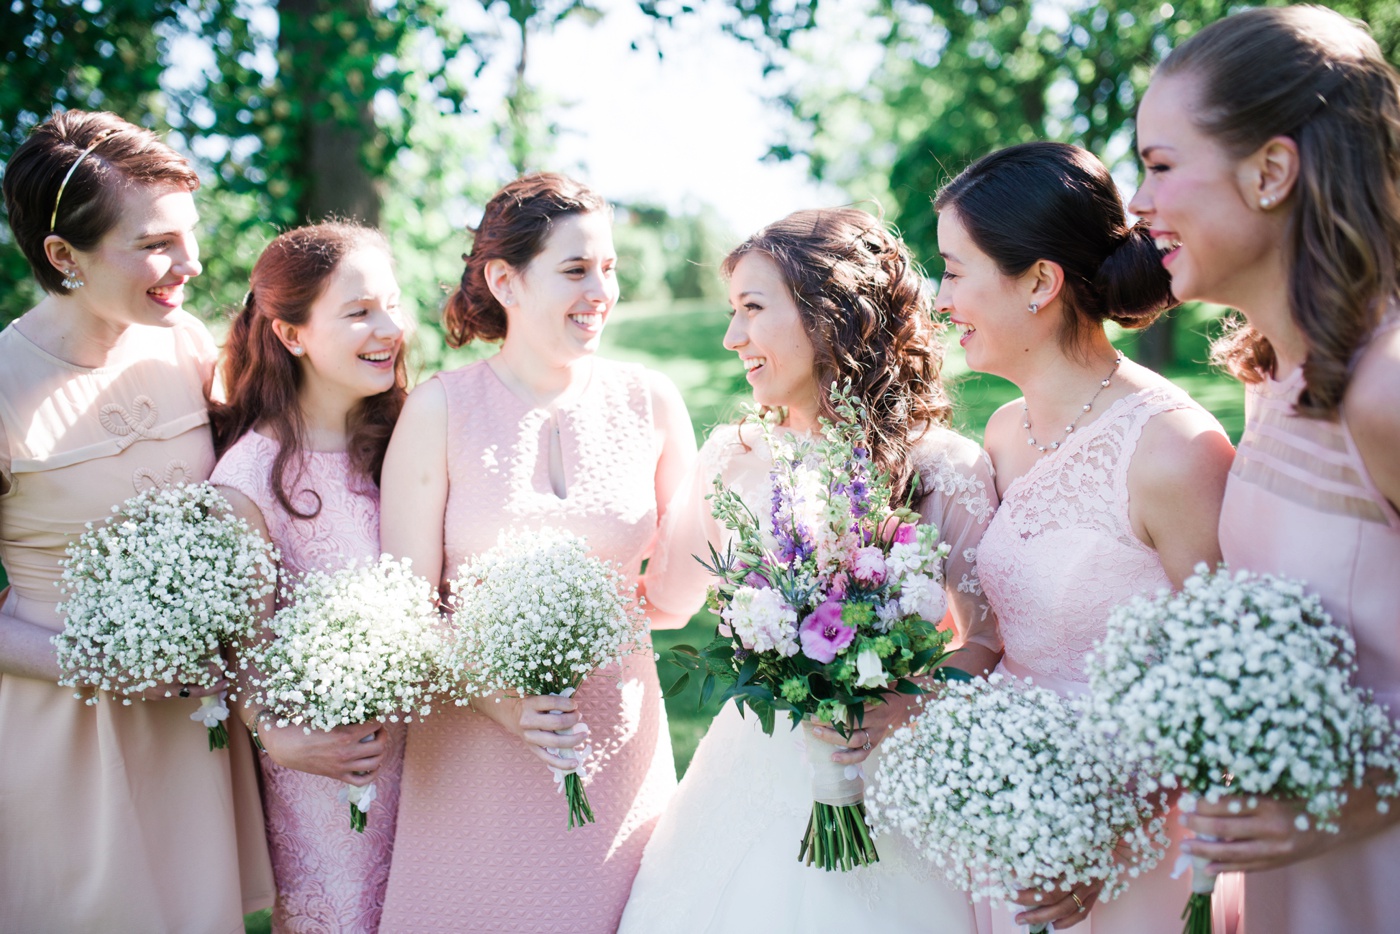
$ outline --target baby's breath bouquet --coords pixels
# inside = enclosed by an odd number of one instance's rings
[[[844,737],[860,727],[866,706],[896,694],[919,694],[924,689],[911,679],[928,673],[946,659],[949,634],[937,628],[947,609],[940,566],[948,548],[908,505],[892,505],[891,481],[872,461],[863,410],[847,388],[833,384],[830,395],[837,419],[822,420],[820,437],[811,440],[776,433],[761,415],[751,415],[772,453],[771,494],[762,514],[716,477],[712,511],[717,520],[734,534],[734,545],[722,554],[712,548],[707,566],[715,576],[709,603],[722,619],[715,639],[700,649],[677,645],[671,657],[680,666],[703,673],[702,700],[708,700],[717,684],[725,686],[721,698],[754,712],[766,733],[773,734],[777,710],[804,726],[813,774],[813,807],[798,858],[827,870],[848,870],[879,861],[864,819],[864,782],[861,767],[831,763],[832,748],[810,733],[816,721],[830,722]],[[667,691],[674,694],[688,683],[688,671]]]
[[[219,646],[263,609],[262,601],[274,588],[276,552],[230,512],[227,502],[207,483],[150,489],[113,508],[113,518],[101,525],[88,524],[86,532],[68,546],[59,587],[63,598],[57,609],[65,618],[65,629],[53,638],[65,685],[83,685],[117,694],[134,695],[163,684],[211,687],[232,674],[226,670]],[[210,749],[227,747],[227,708],[222,693],[205,696],[191,718],[207,727]]]
[[[377,720],[407,721],[430,714],[433,697],[439,690],[438,667],[444,647],[433,585],[412,572],[409,561],[382,556],[377,562],[354,564],[333,573],[309,572],[283,591],[283,605],[241,658],[254,695],[276,715],[278,726],[301,725],[306,732]],[[341,797],[349,804],[352,829],[363,831],[376,794],[373,782],[364,786],[345,785]]]
[[[503,531],[496,546],[463,562],[453,583],[457,639],[451,650],[449,667],[460,681],[461,703],[490,694],[571,696],[587,675],[601,667],[620,662],[626,654],[650,650],[646,617],[618,565],[589,554],[584,539],[560,530],[547,529],[534,532]],[[552,770],[568,801],[570,829],[595,820],[584,787],[584,761],[591,750],[552,749],[561,758],[578,760],[572,771]]]
[[[1336,833],[1335,815],[1372,768],[1395,774],[1400,765],[1400,742],[1384,709],[1355,684],[1355,645],[1349,634],[1332,622],[1318,598],[1297,581],[1222,568],[1212,571],[1201,563],[1179,592],[1137,599],[1113,610],[1106,635],[1087,661],[1090,686],[1089,724],[1097,736],[1110,739],[1122,749],[1125,762],[1164,787],[1186,791],[1185,808],[1196,795],[1214,802],[1227,795],[1262,795],[1299,800],[1304,808],[1297,825]],[[1199,860],[1193,878],[1193,892],[1186,913],[1188,934],[1210,933],[1212,878]],[[1393,780],[1379,789],[1386,798],[1397,793]]]
[[[947,685],[912,722],[884,742],[879,784],[872,796],[870,814],[877,831],[903,833],[960,888],[976,899],[1001,904],[1025,889],[1066,891],[1078,884],[1103,882],[1102,900],[1116,898],[1131,877],[1155,866],[1164,853],[1167,840],[1151,796],[1138,789],[1102,746],[1088,742],[1072,704],[1048,690],[995,673],[986,680]]]

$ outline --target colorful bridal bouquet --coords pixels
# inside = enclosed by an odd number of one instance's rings
[[[1097,736],[1111,739],[1121,750],[1126,764],[1163,787],[1185,791],[1184,808],[1198,795],[1214,802],[1229,794],[1297,799],[1304,806],[1297,825],[1336,833],[1335,815],[1371,768],[1395,774],[1400,767],[1400,742],[1384,709],[1354,683],[1355,649],[1352,637],[1332,622],[1318,598],[1294,580],[1222,569],[1211,571],[1202,563],[1180,592],[1136,599],[1112,612],[1106,636],[1089,658],[1089,726]],[[1196,860],[1192,895],[1185,913],[1187,934],[1209,934],[1214,878],[1204,873],[1205,860]],[[1379,791],[1387,797],[1397,794],[1393,780]]]
[[[377,720],[406,721],[429,714],[434,696],[441,690],[438,667],[444,648],[433,585],[412,572],[409,561],[382,556],[377,562],[352,565],[333,573],[309,572],[283,591],[283,605],[263,629],[251,634],[251,645],[240,658],[254,696],[272,711],[279,726],[302,725],[306,732]],[[364,786],[345,784],[341,799],[349,804],[351,828],[363,832],[376,792],[372,782]]]
[[[711,507],[717,520],[734,533],[734,543],[722,554],[712,548],[707,566],[716,577],[709,602],[722,619],[715,639],[701,650],[679,645],[671,659],[693,672],[703,671],[702,704],[721,683],[723,699],[752,710],[770,736],[778,709],[804,725],[814,778],[814,805],[798,858],[827,870],[845,870],[879,861],[864,819],[864,783],[860,768],[831,763],[832,748],[811,734],[816,721],[828,721],[846,737],[863,722],[865,706],[894,694],[923,693],[912,678],[929,673],[948,657],[949,635],[936,628],[947,608],[940,563],[947,551],[934,527],[916,524],[918,517],[908,505],[891,508],[891,481],[872,464],[861,411],[846,389],[831,387],[837,420],[822,420],[820,436],[811,441],[774,433],[766,421],[753,414],[772,452],[770,493],[761,515],[717,478]],[[667,692],[676,693],[689,681],[689,670]]]
[[[534,532],[502,532],[497,545],[463,562],[454,581],[453,608],[458,631],[446,665],[460,683],[460,704],[491,694],[571,696],[588,675],[601,667],[621,663],[625,655],[650,650],[646,616],[618,565],[589,554],[584,539],[561,530],[547,529]],[[591,749],[550,749],[560,758],[577,760],[573,770],[550,769],[568,801],[570,829],[595,821],[583,782],[586,776],[584,763]],[[585,729],[581,722],[569,732]]]
[[[1077,884],[1104,882],[1101,899],[1113,899],[1126,887],[1127,879],[1155,866],[1165,852],[1167,840],[1154,798],[1132,784],[1102,745],[1088,741],[1072,704],[1051,691],[993,673],[987,680],[948,685],[912,722],[885,741],[879,783],[871,798],[872,825],[880,832],[901,832],[944,872],[949,881],[977,899],[1001,904],[1023,890],[1067,891]]]
[[[274,590],[276,553],[269,544],[230,513],[227,502],[207,483],[151,489],[113,508],[113,518],[98,527],[89,522],[86,532],[68,546],[59,587],[64,601],[57,608],[65,617],[65,629],[53,638],[61,668],[68,674],[58,683],[132,696],[162,684],[212,687],[229,676],[219,646],[262,610],[262,600]],[[200,707],[190,717],[207,727],[210,749],[227,747],[227,710],[222,693],[200,697]]]

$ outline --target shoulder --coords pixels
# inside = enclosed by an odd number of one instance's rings
[[[463,371],[480,364],[473,364],[453,371],[438,373],[416,386],[408,395],[395,427],[395,432],[433,427],[444,429],[447,420],[449,391],[464,377]]]
[[[1400,356],[1400,327],[1378,334],[1361,356],[1347,389],[1343,406],[1344,419],[1369,473],[1378,487],[1393,502],[1400,498],[1400,457],[1395,452],[1400,449]]]
[[[1197,485],[1204,481],[1223,483],[1233,461],[1234,449],[1222,427],[1212,415],[1193,401],[1182,390],[1172,387],[1179,396],[1171,407],[1150,413],[1143,425],[1142,433],[1132,457],[1131,469],[1135,477],[1149,488],[1167,491]]]
[[[218,461],[208,481],[217,486],[234,490],[240,494],[260,503],[265,502],[264,494],[268,487],[271,466],[278,447],[276,442],[250,430],[246,432],[225,451]]]
[[[980,524],[989,521],[997,505],[992,464],[986,452],[974,441],[946,427],[934,426],[924,433],[909,451],[912,463],[919,476],[924,498],[936,496],[945,499],[944,513],[953,504],[961,506]]]
[[[688,409],[680,392],[671,379],[658,371],[647,368],[640,368],[641,376],[649,396],[654,419],[662,427],[683,426],[690,431],[691,425]]]

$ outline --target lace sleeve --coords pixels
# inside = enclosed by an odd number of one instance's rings
[[[678,488],[666,510],[645,575],[647,600],[666,613],[677,616],[689,616],[699,609],[703,602],[711,576],[695,557],[708,559],[710,544],[721,547],[722,531],[711,515],[708,497],[713,490],[715,478],[723,473],[726,449],[734,442],[733,426],[720,426],[710,436],[702,447],[688,477]]]
[[[0,496],[10,492],[13,484],[12,465],[8,436],[2,419],[0,420]]]
[[[996,652],[1003,650],[995,615],[983,593],[977,570],[977,549],[997,506],[992,467],[987,455],[973,442],[945,429],[935,429],[913,454],[918,460],[923,493],[918,509],[923,520],[938,526],[940,537],[952,547],[944,563],[944,579],[959,643],[976,643]]]

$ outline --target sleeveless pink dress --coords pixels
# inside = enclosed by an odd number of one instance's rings
[[[1148,595],[1172,586],[1156,552],[1136,537],[1129,520],[1128,471],[1146,421],[1158,414],[1182,408],[1200,408],[1181,390],[1166,383],[1116,400],[1098,418],[1075,433],[1006,488],[1000,507],[981,542],[977,564],[983,588],[998,618],[1006,653],[998,669],[1070,697],[1087,689],[1083,657],[1104,633],[1109,611],[1135,595]],[[1133,880],[1128,890],[1114,901],[1096,905],[1074,931],[1086,934],[1181,934],[1181,913],[1190,896],[1190,877],[1170,878],[1175,849],[1155,869]],[[983,934],[1012,934],[1020,930],[1013,922],[1014,910],[984,908]],[[1235,897],[1228,878],[1216,884],[1217,931],[1233,917]],[[1174,843],[1183,834],[1175,812],[1167,818]]]
[[[374,778],[378,797],[369,811],[366,831],[358,834],[349,827],[348,806],[340,800],[341,781],[279,766],[265,753],[260,754],[266,827],[278,892],[272,920],[274,931],[301,934],[373,934],[378,928],[393,849],[404,734],[403,724],[385,724],[389,750]],[[319,496],[320,512],[310,520],[294,517],[280,505],[271,487],[271,466],[279,447],[278,442],[250,430],[223,454],[210,480],[246,495],[261,511],[271,540],[281,553],[283,578],[309,571],[335,571],[357,560],[375,560],[379,555],[379,494],[373,484],[352,482],[348,455],[342,452],[307,452],[301,476],[288,469],[293,504],[303,512],[314,509]]]
[[[242,915],[272,903],[272,885],[250,741],[240,722],[229,718],[230,747],[210,752],[202,726],[189,720],[198,702],[179,698],[123,704],[108,695],[91,707],[52,681],[0,674],[0,932],[91,934],[129,931],[156,934],[234,934],[243,930]],[[90,524],[105,522],[113,506],[155,485],[206,479],[214,461],[203,387],[211,376],[216,352],[205,326],[186,313],[170,328],[132,326],[103,368],[78,367],[48,353],[12,325],[0,332],[0,473],[9,489],[0,496],[0,559],[11,582],[3,608],[24,622],[58,633],[65,623],[56,610],[64,548]]]
[[[594,748],[586,788],[598,822],[568,831],[566,806],[547,767],[517,739],[471,708],[445,707],[409,727],[396,848],[381,931],[410,934],[484,932],[503,934],[601,934],[615,930],[652,827],[675,786],[674,765],[654,660],[650,655],[631,655],[619,671],[607,668],[586,679],[576,696]],[[644,369],[598,359],[586,390],[557,411],[567,491],[562,499],[552,491],[548,469],[549,414],[518,399],[483,361],[438,376],[447,395],[449,488],[444,527],[444,578],[450,578],[466,557],[492,547],[502,529],[554,527],[585,536],[591,551],[636,574],[656,532],[655,473],[659,452]]]
[[[1292,406],[1304,386],[1301,367],[1287,378],[1250,385],[1247,392],[1246,425],[1227,487],[1219,532],[1226,562],[1233,567],[1290,576],[1305,581],[1337,623],[1346,626],[1357,643],[1358,681],[1374,691],[1378,701],[1389,705],[1392,717],[1400,717],[1400,516],[1374,485],[1347,427],[1345,407],[1336,422],[1298,417]],[[1384,931],[1394,927],[1400,917],[1400,826],[1338,848],[1316,858],[1272,871],[1244,874],[1244,934],[1301,934]],[[1391,313],[1380,332],[1400,328],[1400,315]]]

